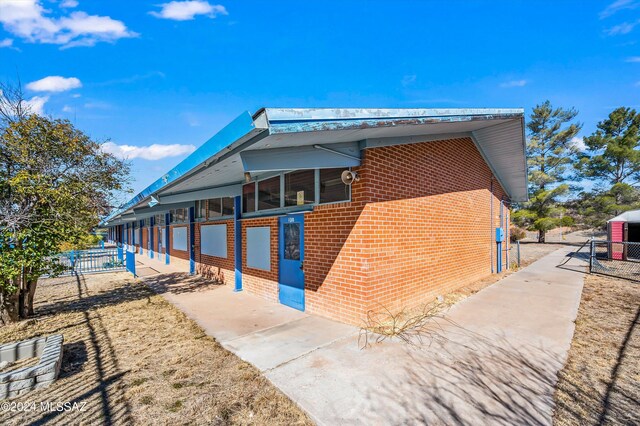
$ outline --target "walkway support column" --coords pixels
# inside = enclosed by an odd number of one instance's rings
[[[191,275],[195,274],[195,213],[195,207],[189,207],[189,215],[188,213],[189,221],[189,259],[190,261],[189,272]]]
[[[165,262],[166,264],[170,264],[170,245],[169,241],[170,229],[170,213],[167,212],[165,215],[165,236],[164,240],[165,250]]]
[[[155,250],[154,241],[155,218],[153,215],[150,219],[149,234],[149,254],[150,258],[154,259],[154,248]]]
[[[241,196],[236,196],[234,200],[234,248],[235,270],[235,286],[234,291],[242,291],[242,227],[240,219],[241,217]]]

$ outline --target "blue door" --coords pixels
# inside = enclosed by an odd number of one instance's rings
[[[281,303],[299,310],[304,311],[305,306],[304,297],[304,214],[297,214],[295,215],[288,215],[279,219],[279,299]]]

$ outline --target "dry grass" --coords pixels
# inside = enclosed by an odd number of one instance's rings
[[[224,349],[177,309],[125,273],[43,281],[37,293],[36,311],[38,315],[35,319],[0,329],[0,342],[16,341],[42,335],[62,333],[65,339],[62,370],[59,380],[49,388],[32,392],[15,400],[22,402],[85,402],[85,411],[12,413],[0,411],[0,424],[46,423],[51,424],[247,424],[310,424],[308,417],[259,373],[255,368]]]
[[[577,318],[575,332],[567,362],[560,374],[555,396],[556,410],[554,417],[555,423],[560,425],[617,424],[640,424],[640,329],[638,325],[640,313],[640,283],[595,275],[587,275]]]

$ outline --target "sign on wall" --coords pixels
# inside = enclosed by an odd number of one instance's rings
[[[270,227],[252,227],[247,229],[246,233],[247,237],[247,266],[253,268],[270,271],[271,267],[270,258]]]
[[[203,254],[223,258],[227,258],[227,224],[219,224],[217,225],[204,225],[200,227],[201,232],[200,236],[201,252]]]
[[[187,251],[187,227],[174,227],[172,230],[172,236],[171,245],[173,250]]]

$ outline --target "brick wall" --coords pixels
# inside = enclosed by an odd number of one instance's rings
[[[233,220],[201,222],[195,224],[195,250],[196,272],[206,278],[227,284],[233,284],[235,279],[234,232],[234,224]],[[219,225],[226,224],[227,228],[227,258],[222,258],[201,253],[201,226],[206,225]]]
[[[244,219],[242,222],[242,259],[243,289],[272,301],[278,301],[278,217],[266,217],[268,218]],[[269,271],[247,267],[247,247],[246,243],[247,239],[247,228],[254,227],[266,227],[270,227],[271,242],[270,253],[271,266]]]
[[[141,245],[143,249],[149,249],[148,244],[148,238],[149,232],[147,227],[146,227],[142,229],[142,238]]]
[[[417,305],[489,275],[496,260],[495,227],[500,226],[500,201],[505,195],[470,138],[448,140],[368,149],[364,151],[362,165],[357,170],[362,179],[352,185],[352,201],[318,206],[305,216],[305,302],[307,311],[349,323],[360,324],[368,309],[379,310],[384,306],[392,309]],[[278,301],[278,217],[242,219],[243,289],[273,301]],[[268,225],[271,229],[271,271],[248,268],[246,256],[246,229]],[[228,245],[228,259],[200,255],[199,224],[196,233],[196,259],[202,274],[212,267],[214,276],[218,269],[225,275],[225,282],[231,283],[234,268],[233,247],[233,221],[227,221]],[[508,224],[508,210],[505,206],[504,213]],[[490,212],[493,199],[493,220]],[[172,250],[171,254],[177,256],[179,252]],[[502,262],[506,266],[505,253]]]
[[[395,308],[423,303],[490,274],[492,249],[495,257],[494,227],[499,225],[499,201],[504,192],[494,179],[494,222],[492,226],[490,209],[492,173],[469,138],[367,149],[359,173],[362,179],[352,185],[352,203],[319,206],[305,216],[305,291],[307,311],[357,324],[369,309],[379,310],[383,306]]]

